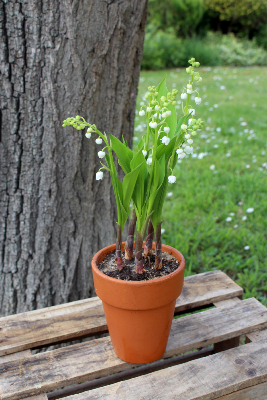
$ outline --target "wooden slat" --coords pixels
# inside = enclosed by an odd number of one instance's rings
[[[241,389],[267,381],[267,343],[264,341],[249,344],[204,358],[162,370],[140,377],[117,383],[87,392],[71,396],[65,397],[65,400],[126,400],[134,400],[138,399],[153,400],[157,399],[164,400],[208,400],[215,399]]]
[[[233,338],[219,342],[214,345],[214,352],[217,353],[221,351],[224,351],[239,346],[240,339],[239,335],[238,337]],[[220,301],[221,302],[214,302],[214,304],[215,306],[220,308],[223,307],[228,307],[242,301],[237,297],[229,299]]]
[[[15,353],[0,357],[0,364],[6,363],[10,361],[16,360],[31,356],[31,352],[30,350],[27,350],[16,353]],[[47,395],[44,393],[36,396],[32,396],[27,398],[22,399],[25,400],[48,400]],[[0,400],[1,398],[1,392],[0,394]]]
[[[47,392],[68,385],[115,373],[132,367],[133,365],[124,362],[115,356],[109,337],[103,338],[70,346],[45,353],[40,353],[19,361],[14,361],[0,365],[0,392],[2,396],[1,400],[8,399],[17,400],[24,396],[34,395],[39,393],[35,386],[40,386],[40,391]],[[267,309],[255,299],[248,299],[229,307],[208,310],[174,320],[171,331],[166,351],[163,358],[182,353],[246,333],[261,327],[267,327]]]
[[[213,354],[213,345],[199,351],[193,351],[179,356],[175,356],[165,359],[161,359],[151,363],[142,365],[137,367],[138,368],[133,368],[100,378],[94,379],[81,384],[69,385],[62,389],[53,391],[48,394],[48,400],[55,400],[63,398],[67,396],[83,392],[87,390],[91,390],[100,387],[138,376],[142,375],[175,365],[182,364],[186,362],[207,356]]]
[[[103,312],[102,303],[98,298],[93,298],[43,309],[5,317],[0,319],[0,356],[20,351],[31,348],[54,343],[64,340],[72,340],[87,335],[95,333],[99,333],[107,330],[106,320]],[[213,302],[237,296],[242,296],[243,289],[233,282],[227,275],[220,271],[214,271],[187,277],[185,280],[183,291],[176,304],[176,313],[213,303]]]
[[[267,340],[267,329],[263,329],[265,330],[260,330],[250,333],[246,335],[249,340],[252,341],[265,340],[263,339]]]
[[[5,356],[1,356],[0,359],[0,364],[15,360],[31,356],[31,352],[30,350],[27,350],[16,353],[10,354]]]
[[[258,330],[254,332],[252,332],[246,335],[248,340],[247,342],[255,341],[260,340],[267,339],[267,329],[263,329],[265,330]],[[238,297],[235,297],[230,299],[219,301],[221,302],[214,302],[215,307],[222,307],[229,306],[241,301]],[[227,345],[223,345],[225,348],[223,350],[234,347],[236,347],[237,343],[231,341],[238,338],[230,339],[230,340]],[[216,351],[217,353],[218,349],[216,347],[220,345],[218,343],[215,347],[215,353]]]
[[[222,397],[217,398],[216,400],[266,400],[267,398],[267,382],[264,382],[264,383],[253,386],[233,393]]]

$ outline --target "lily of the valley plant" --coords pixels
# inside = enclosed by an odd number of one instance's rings
[[[102,166],[96,174],[96,180],[102,180],[104,176],[103,170],[107,170],[110,174],[116,201],[118,217],[117,227],[116,260],[118,269],[122,270],[124,266],[122,255],[122,232],[129,215],[130,206],[132,202],[133,208],[125,249],[125,259],[132,259],[134,255],[134,234],[136,229],[135,244],[135,267],[138,274],[143,273],[143,265],[142,244],[147,234],[144,250],[144,257],[150,257],[152,253],[152,243],[156,232],[155,268],[160,269],[162,265],[161,246],[161,233],[162,211],[168,185],[177,182],[173,171],[178,159],[182,159],[188,154],[193,154],[192,138],[202,126],[202,119],[195,119],[195,111],[190,100],[193,93],[196,106],[202,102],[200,96],[193,88],[194,81],[200,82],[203,80],[195,70],[200,64],[193,58],[189,61],[190,65],[186,70],[190,77],[187,85],[181,94],[183,115],[178,119],[176,113],[176,97],[179,93],[175,88],[169,93],[164,79],[158,86],[149,87],[145,97],[148,103],[140,108],[139,115],[146,117],[146,131],[137,146],[136,152],[130,149],[124,139],[121,141],[111,134],[107,135],[99,131],[96,126],[86,122],[84,118],[78,116],[66,119],[63,123],[63,127],[72,126],[79,131],[87,127],[86,137],[90,140],[92,132],[97,134],[96,143],[105,145],[98,153],[99,158],[105,160],[106,164],[100,162]],[[125,175],[121,183],[118,177],[113,157],[115,152],[119,163]]]

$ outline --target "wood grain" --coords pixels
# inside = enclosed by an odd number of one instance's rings
[[[267,398],[267,382],[264,382],[264,383],[253,386],[233,393],[222,397],[217,398],[216,400],[266,400]]]
[[[267,339],[267,329],[262,329],[264,330],[258,330],[254,332],[252,332],[246,335],[247,341],[247,343],[254,341],[260,340]],[[216,302],[213,304],[217,307],[222,307],[229,306],[241,301],[239,297],[233,297],[233,298]],[[230,339],[228,343],[221,344],[224,348],[223,350],[230,348],[238,346],[237,341],[235,342],[232,341],[239,338],[234,338],[236,339]],[[217,346],[221,345],[219,344],[218,343],[215,347],[215,352],[220,351],[221,351]]]
[[[68,385],[82,382],[132,368],[132,364],[125,363],[115,356],[109,336],[101,339],[89,341],[44,353],[40,353],[17,361],[13,361],[0,365],[0,389],[1,399],[19,400],[22,396],[28,396],[50,391]],[[246,333],[261,327],[267,327],[267,309],[255,299],[247,299],[229,307],[212,309],[177,319],[173,323],[167,348],[163,358],[182,353]]]
[[[236,391],[240,390],[253,385],[260,384],[267,381],[267,345],[266,341],[252,343],[233,349],[197,360],[191,361],[185,364],[176,366],[159,371],[140,377],[117,383],[87,392],[71,396],[65,397],[65,400],[110,400],[156,400],[206,400],[217,399]],[[229,399],[237,400],[239,398],[231,397]],[[255,398],[249,397],[245,398],[246,400]],[[262,396],[261,400],[266,399]]]
[[[83,336],[95,333],[99,333],[107,330],[107,327],[101,300],[96,297],[83,300],[6,317],[0,319],[0,356],[43,345],[55,343],[64,340],[76,339]],[[213,303],[213,302],[237,296],[242,296],[243,289],[233,282],[227,275],[220,271],[214,271],[187,277],[185,279],[182,295],[177,299],[175,313],[180,312]]]

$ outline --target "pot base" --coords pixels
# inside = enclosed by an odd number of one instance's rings
[[[126,310],[115,307],[103,302],[103,306],[112,343],[117,356],[124,361],[135,364],[146,364],[157,360],[162,357],[166,348],[175,308],[176,300],[170,303],[156,309],[142,310]]]

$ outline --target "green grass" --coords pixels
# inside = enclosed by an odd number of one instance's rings
[[[204,121],[204,128],[194,139],[194,151],[197,156],[184,159],[177,166],[174,172],[177,178],[177,183],[169,186],[169,196],[165,202],[162,228],[166,229],[163,235],[163,242],[176,248],[182,252],[186,260],[186,275],[219,269],[225,272],[246,290],[244,298],[255,297],[267,306],[267,147],[266,143],[267,131],[267,68],[238,68],[218,67],[200,69],[203,80],[201,84],[197,84],[202,102],[200,106],[194,106],[197,118],[201,117]],[[168,89],[176,88],[180,91],[186,85],[188,77],[184,69],[179,70],[153,71],[141,72],[137,109],[138,111],[148,85],[157,85],[166,75]],[[134,143],[141,135],[144,119],[137,114],[136,119]],[[247,208],[254,208],[254,212],[246,213]],[[225,221],[233,213],[231,222]],[[183,115],[181,109],[177,109],[179,116]],[[199,153],[207,153],[202,159]],[[215,165],[215,169],[211,170],[210,165]],[[249,250],[245,250],[244,246],[250,246]],[[241,220],[245,215],[247,220]]]

